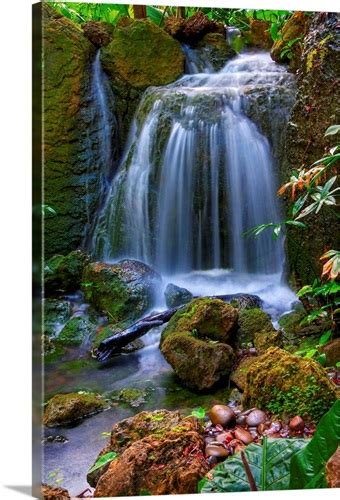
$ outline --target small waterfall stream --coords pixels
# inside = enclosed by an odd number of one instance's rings
[[[293,92],[294,79],[283,67],[273,62],[268,53],[258,52],[241,54],[229,61],[219,72],[215,72],[204,59],[197,60],[197,54],[185,47],[190,73],[167,87],[149,89],[144,95],[131,128],[128,145],[95,231],[92,249],[98,258],[113,259],[122,256],[140,259],[168,274],[203,269],[230,268],[237,272],[250,273],[277,273],[282,271],[284,257],[282,245],[274,241],[267,232],[255,239],[246,239],[243,233],[255,225],[281,219],[276,195],[276,180],[270,143],[246,113],[255,88],[266,102],[274,117],[276,110],[271,103],[272,97],[281,92]]]

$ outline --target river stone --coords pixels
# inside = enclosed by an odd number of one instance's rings
[[[75,250],[65,256],[61,255],[56,255],[47,260],[44,267],[44,291],[46,296],[72,292],[76,291],[80,289],[84,267],[89,263],[90,258],[86,253],[80,250]]]
[[[315,13],[311,18],[311,22],[308,32],[303,41],[303,50],[297,78],[297,89],[296,100],[287,126],[283,159],[281,163],[280,176],[282,183],[288,182],[294,170],[302,166],[306,168],[322,157],[332,147],[336,144],[335,136],[324,137],[325,132],[329,126],[339,123],[338,105],[340,98],[340,89],[337,83],[339,76],[339,53],[338,30],[339,17],[337,13]],[[298,278],[302,285],[312,284],[316,276],[320,276],[322,268],[320,257],[326,249],[338,248],[338,233],[335,229],[338,223],[337,214],[326,210],[321,217],[317,215],[308,215],[304,220],[308,226],[307,232],[292,226],[287,227],[287,253],[289,269],[292,274],[292,280]],[[290,195],[284,198],[287,214],[291,203]]]
[[[285,415],[290,418],[299,415],[305,419],[317,422],[321,417],[331,406],[336,398],[335,385],[329,380],[325,371],[317,362],[311,359],[305,359],[291,354],[277,347],[271,347],[262,355],[257,357],[255,363],[248,369],[243,401],[243,407],[257,407],[278,416]]]
[[[216,425],[220,425],[224,427],[227,427],[231,422],[235,421],[235,416],[236,418],[234,411],[229,407],[225,405],[214,405],[211,409],[209,413],[210,418],[213,424]]]
[[[155,439],[162,437],[166,433],[178,430],[188,432],[197,430],[197,423],[196,419],[190,418],[183,418],[178,411],[158,410],[152,412],[148,411],[141,412],[136,415],[123,420],[115,424],[112,429],[109,444],[103,448],[96,461],[103,455],[110,452],[115,452],[120,455],[134,443],[139,440],[149,436]],[[108,464],[94,472],[87,475],[87,481],[93,487],[95,487],[100,477],[108,468]]]
[[[230,295],[230,303],[235,307],[239,309],[244,309],[261,308],[263,303],[261,299],[261,298],[256,295],[250,294],[239,293],[237,294]]]
[[[182,305],[191,301],[194,296],[188,290],[175,285],[171,283],[169,283],[166,288],[164,293],[167,307],[171,308]]]
[[[44,412],[43,423],[48,427],[54,427],[74,423],[85,417],[89,416],[94,413],[101,411],[108,406],[106,402],[97,395],[93,393],[80,394],[78,393],[69,393],[67,394],[58,394],[52,397],[46,404]]]
[[[128,448],[115,460],[110,463],[106,472],[99,478],[93,497],[136,496],[147,490],[151,495],[179,494],[196,493],[198,481],[210,470],[203,457],[204,442],[198,432],[179,429],[168,432],[159,437],[149,436],[135,442]],[[188,450],[195,450],[188,461]]]
[[[109,23],[101,21],[89,21],[81,25],[85,36],[98,48],[108,45],[111,41],[113,36],[114,26]]]
[[[161,283],[161,279],[159,275],[147,265],[139,261],[126,259],[114,264],[108,264],[101,262],[91,263],[85,268],[84,275],[84,280],[85,284],[84,289],[85,299],[95,307],[99,311],[109,316],[110,320],[114,323],[121,321],[137,319],[150,308],[153,304]]]
[[[246,418],[246,424],[250,427],[256,427],[261,424],[265,423],[267,419],[266,413],[263,411],[256,409],[255,408]]]
[[[189,387],[201,390],[212,387],[220,378],[226,376],[230,373],[234,360],[234,355],[232,347],[226,343],[231,340],[237,320],[237,310],[218,299],[200,298],[194,300],[175,313],[162,333],[160,345],[162,353],[179,378]]]
[[[292,70],[296,70],[299,66],[302,52],[302,47],[303,39],[308,29],[311,19],[309,14],[297,10],[285,23],[280,31],[280,36],[274,43],[271,49],[271,53],[270,54],[273,60],[278,63],[289,63],[289,65]],[[298,41],[292,45],[290,55],[290,59],[287,54],[282,56],[281,53],[288,43],[299,38],[300,38],[300,43]]]

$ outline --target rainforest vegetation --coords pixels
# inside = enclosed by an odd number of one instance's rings
[[[43,432],[44,460],[42,490],[45,498],[78,498],[339,487],[340,384],[339,291],[340,258],[337,202],[340,190],[337,175],[340,153],[338,14],[332,13],[62,2],[42,3],[44,195],[42,204],[33,208],[42,213],[44,234],[42,351],[44,371]]]

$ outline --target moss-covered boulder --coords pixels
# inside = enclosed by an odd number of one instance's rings
[[[246,384],[247,374],[249,369],[257,360],[257,356],[246,356],[241,359],[236,367],[233,371],[230,376],[230,380],[243,392]]]
[[[81,25],[85,36],[98,48],[108,45],[111,41],[113,36],[114,26],[109,23],[101,21],[89,21]]]
[[[198,44],[197,46],[205,52],[209,56],[209,61],[212,65],[215,71],[220,70],[226,63],[230,59],[236,55],[235,51],[227,42],[226,38],[224,34],[218,33],[207,33],[203,38]]]
[[[307,168],[323,156],[325,152],[336,144],[335,136],[323,137],[328,127],[339,122],[338,104],[340,97],[339,87],[334,83],[338,80],[339,68],[338,13],[317,13],[311,17],[311,24],[303,42],[303,49],[300,66],[297,75],[297,92],[296,99],[287,128],[283,161],[281,165],[281,179],[282,183],[288,182],[292,172],[300,167]],[[308,226],[308,230],[304,231],[293,227],[288,227],[286,240],[287,246],[288,262],[292,279],[298,278],[300,284],[311,284],[321,273],[322,263],[319,259],[326,249],[337,248],[338,242],[338,232],[333,229],[337,227],[338,222],[336,214],[331,211],[325,210],[321,218],[319,214],[306,216],[304,220]],[[285,201],[287,209],[291,204],[291,199],[288,195]]]
[[[71,314],[71,303],[65,300],[49,299],[43,299],[44,321],[44,325],[43,330],[45,335],[50,336],[54,334],[57,327],[65,323],[70,318]]]
[[[195,388],[200,390],[212,387],[220,378],[229,374],[234,360],[234,355],[232,347],[226,343],[232,340],[232,336],[237,322],[237,310],[218,299],[200,298],[195,299],[186,306],[178,311],[171,319],[162,333],[160,345],[162,353],[177,375],[188,387]]]
[[[113,324],[120,321],[137,319],[153,305],[157,293],[158,293],[161,281],[160,276],[147,265],[138,261],[125,259],[115,264],[106,264],[101,262],[91,263],[85,268],[83,287],[86,300],[92,304],[99,311],[108,315]]]
[[[259,308],[253,308],[249,309],[243,309],[239,311],[238,322],[237,343],[240,347],[243,344],[254,343],[255,334],[259,332],[271,332],[275,331],[269,315]]]
[[[82,317],[74,317],[68,321],[61,331],[55,341],[60,345],[65,346],[79,346],[86,341],[89,342],[94,335],[96,330],[96,326],[86,318]]]
[[[52,397],[47,403],[45,407],[43,421],[44,425],[50,427],[54,427],[73,423],[85,417],[103,410],[105,408],[109,405],[99,396],[93,393],[88,393],[84,394],[78,393],[69,393],[67,394],[58,394]]]
[[[115,29],[112,41],[101,50],[101,59],[103,67],[110,77],[116,100],[116,110],[123,139],[126,138],[131,120],[133,116],[142,93],[149,86],[165,85],[174,81],[184,73],[184,55],[181,49],[180,44],[154,23],[147,20],[123,18],[118,24]]]
[[[251,46],[262,49],[269,49],[272,45],[273,41],[270,32],[270,28],[271,24],[270,22],[251,18],[249,22],[250,27],[250,31],[244,31],[244,35],[246,36],[247,41]]]
[[[104,166],[99,144],[103,125],[99,120],[92,120],[95,113],[95,101],[88,98],[91,93],[92,77],[91,67],[95,53],[95,47],[84,35],[82,30],[70,20],[55,11],[47,2],[43,2],[42,7],[43,20],[42,33],[44,52],[44,82],[42,100],[42,111],[44,118],[44,203],[54,211],[46,211],[44,228],[45,244],[45,254],[47,258],[57,254],[65,254],[78,247],[83,240],[89,220],[89,214],[94,213],[98,205],[101,194],[102,176]]]
[[[104,466],[95,474],[89,473],[87,479],[90,485],[96,488],[95,497],[123,495],[138,495],[145,491],[153,494],[182,493],[196,492],[197,481],[208,471],[205,461],[199,462],[190,457],[190,465],[186,459],[186,474],[184,470],[184,463],[181,458],[186,455],[185,449],[194,445],[196,450],[202,450],[203,443],[198,433],[198,424],[196,418],[185,418],[176,411],[158,410],[153,412],[143,412],[115,424],[112,429],[110,442],[101,452],[98,458],[110,452],[115,452],[119,455],[116,460]]]
[[[332,367],[336,366],[337,363],[340,362],[340,338],[337,338],[329,342],[324,346],[323,346],[321,350],[325,354],[326,358],[326,363],[325,361],[326,366]]]
[[[310,16],[304,12],[296,11],[287,21],[283,26],[280,32],[281,37],[275,41],[271,49],[271,58],[278,63],[289,63],[291,69],[296,70],[299,65],[301,57],[303,44],[303,39],[308,29],[310,21]],[[282,53],[283,49],[287,48],[295,39],[295,43],[291,45],[290,50],[285,53]]]
[[[166,288],[164,293],[167,307],[171,308],[185,304],[192,300],[193,296],[187,289],[177,286],[171,283],[169,283]]]
[[[299,414],[305,419],[317,422],[321,417],[331,406],[336,398],[335,385],[329,380],[325,371],[317,362],[310,359],[304,359],[289,353],[277,347],[271,347],[264,354],[258,357],[256,362],[250,367],[247,373],[243,401],[244,406],[255,406],[269,411],[275,415],[292,417]]]
[[[254,340],[254,346],[259,354],[263,353],[270,347],[282,347],[283,345],[282,336],[282,332],[279,330],[272,330],[270,331],[262,331],[255,333]]]
[[[84,252],[80,250],[75,250],[65,256],[61,255],[55,255],[46,261],[44,269],[44,287],[45,295],[55,295],[75,291],[80,289],[84,267],[89,263],[89,256]]]

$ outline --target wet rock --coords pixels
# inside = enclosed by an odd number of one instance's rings
[[[201,390],[212,387],[220,378],[229,374],[234,360],[234,353],[232,347],[226,343],[231,337],[237,321],[237,311],[231,306],[218,299],[200,298],[192,301],[173,316],[162,333],[160,345],[162,353],[177,375],[187,386]]]
[[[231,302],[229,303],[235,307],[240,310],[242,309],[246,309],[261,308],[263,303],[260,297],[256,296],[258,295],[249,294],[237,293],[239,294],[234,294],[230,296],[231,298]]]
[[[85,36],[98,48],[108,45],[111,41],[113,36],[114,26],[110,23],[99,21],[89,21],[81,25]]]
[[[224,405],[216,405],[214,406],[213,406],[209,413],[210,418],[213,424],[215,425],[219,424],[224,427],[226,427],[230,424],[235,421],[235,414],[233,410],[229,407]]]
[[[235,50],[228,44],[224,35],[220,33],[207,33],[203,38],[198,44],[197,47],[204,50],[204,52],[208,55],[208,59],[215,71],[219,71],[226,63],[230,59],[236,55]]]
[[[303,431],[305,426],[304,420],[299,416],[296,416],[290,420],[289,425],[289,429],[294,432],[296,432]]]
[[[281,332],[273,329],[272,331],[256,332],[254,338],[254,345],[257,351],[257,353],[261,354],[270,347],[282,347],[283,343],[282,340],[282,336]]]
[[[253,356],[245,356],[247,357],[243,357],[237,366],[231,374],[230,379],[239,389],[243,391],[245,387],[247,373],[249,369],[256,361],[257,358]]]
[[[203,455],[203,439],[196,431],[174,431],[166,433],[161,437],[157,438],[150,436],[137,441],[128,448],[115,460],[111,462],[106,472],[100,477],[94,493],[94,497],[130,496],[139,495],[141,491],[146,490],[152,495],[196,493],[197,489],[197,483],[209,470]]]
[[[61,255],[56,255],[46,261],[44,269],[44,291],[46,296],[77,291],[80,289],[84,267],[89,263],[89,256],[84,252],[80,250],[75,250],[65,256]]]
[[[116,101],[116,110],[123,144],[127,136],[130,124],[143,91],[150,86],[166,85],[176,80],[184,71],[184,55],[178,41],[169,36],[165,31],[154,23],[148,20],[122,18],[116,26],[112,41],[101,50],[101,59],[104,70],[109,74]]]
[[[75,393],[69,393],[67,394],[57,394],[50,399],[45,407],[43,422],[47,427],[53,427],[73,423],[85,417],[103,410],[104,408],[108,406],[106,402],[97,395],[92,393],[83,394]]]
[[[211,443],[206,446],[205,452],[205,456],[207,457],[211,457],[224,458],[228,457],[230,453],[229,452],[222,444],[215,444]]]
[[[110,395],[111,399],[127,404],[133,408],[138,407],[146,403],[148,396],[148,391],[134,388],[124,388]]]
[[[339,87],[337,83],[339,70],[338,13],[315,13],[311,18],[311,23],[303,43],[303,49],[300,66],[297,75],[297,90],[296,99],[286,131],[285,146],[280,176],[283,184],[288,181],[293,171],[302,166],[307,167],[319,159],[332,147],[337,143],[334,136],[324,137],[324,133],[328,127],[338,122],[337,113],[339,98]],[[320,258],[326,248],[337,248],[338,242],[337,233],[334,229],[338,223],[337,215],[331,211],[326,211],[321,219],[318,215],[309,215],[304,219],[309,228],[308,232],[291,227],[287,229],[287,252],[289,268],[293,279],[297,277],[301,284],[312,284],[316,276],[320,276],[322,265]],[[286,196],[285,201],[287,209],[291,204],[290,196]]]
[[[254,441],[254,439],[251,433],[248,431],[244,429],[240,428],[236,428],[235,431],[235,438],[239,440],[243,443],[247,445]]]
[[[248,40],[248,43],[254,47],[262,49],[269,49],[272,45],[273,41],[270,32],[270,28],[271,24],[270,22],[254,19],[250,19],[250,31],[244,32]]]
[[[62,346],[79,346],[86,341],[89,342],[91,338],[95,334],[96,326],[86,318],[82,317],[74,317],[68,321],[59,334],[55,340],[55,342]]]
[[[304,359],[289,353],[279,348],[270,348],[262,355],[258,357],[256,361],[248,370],[243,400],[244,406],[262,408],[275,415],[280,415],[284,414],[290,417],[297,415],[317,422],[321,417],[331,406],[336,398],[335,385],[329,381],[324,369],[316,362],[310,359]]]
[[[324,346],[323,346],[321,350],[326,356],[326,366],[334,367],[340,360],[340,337],[329,342]]]
[[[137,319],[152,306],[161,282],[160,276],[148,266],[141,262],[126,259],[121,261],[116,264],[106,264],[101,262],[91,263],[85,268],[84,275],[84,281],[88,284],[84,289],[85,299],[89,301],[97,310],[107,314],[113,322]]]
[[[179,287],[171,283],[169,283],[166,288],[164,293],[167,307],[171,308],[185,304],[192,300],[193,296],[187,289]]]
[[[71,498],[69,493],[66,489],[59,487],[53,487],[46,484],[42,484],[41,491],[42,496],[44,500],[62,500],[66,499]]]
[[[60,324],[64,324],[71,316],[71,307],[70,302],[64,300],[50,299],[43,299],[44,321],[44,335],[50,336],[54,334],[56,329]]]
[[[237,334],[237,344],[239,345],[246,344],[254,342],[255,334],[259,332],[272,332],[274,329],[269,315],[259,308],[254,308],[250,309],[243,309],[239,311],[238,324],[239,328]]]
[[[246,418],[246,422],[249,427],[257,427],[257,426],[266,422],[267,418],[266,413],[263,411],[256,409],[251,412]]]
[[[325,471],[326,469],[326,478],[327,486],[330,488],[340,488],[340,446],[338,446],[337,450],[331,457],[326,464]]]
[[[274,61],[278,63],[289,63],[291,69],[295,70],[299,67],[302,51],[303,39],[308,29],[310,22],[310,16],[306,13],[297,10],[287,21],[282,28],[280,32],[281,37],[277,40],[274,43],[271,50],[271,56]],[[291,46],[291,50],[284,55],[282,52],[289,42],[295,40],[297,41]]]
[[[119,454],[119,456],[133,444],[144,438],[149,437],[153,439],[160,439],[168,433],[179,432],[197,432],[198,426],[196,419],[188,418],[183,418],[178,411],[173,412],[165,410],[158,410],[153,412],[142,412],[134,416],[119,422],[113,426],[110,439],[110,443],[102,450],[98,457],[113,451]],[[91,486],[95,487],[99,479],[108,469],[108,465],[106,465],[93,474],[88,474],[87,479]]]

